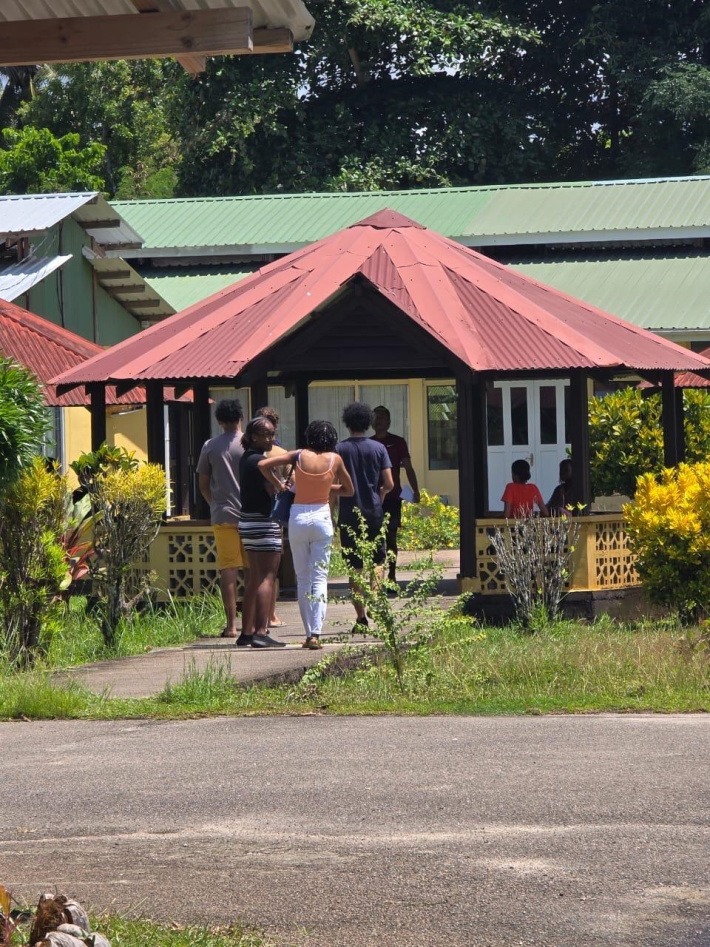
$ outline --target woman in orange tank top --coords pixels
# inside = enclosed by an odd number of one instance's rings
[[[341,457],[333,452],[338,439],[336,428],[328,421],[312,421],[305,432],[306,448],[261,461],[258,466],[264,476],[279,491],[289,488],[289,484],[276,476],[274,467],[290,465],[293,472],[291,489],[296,489],[289,520],[289,538],[297,580],[299,609],[306,633],[305,648],[314,649],[322,647],[320,640],[327,604],[327,580],[333,534],[330,500],[333,495],[351,496],[355,493],[352,481]]]

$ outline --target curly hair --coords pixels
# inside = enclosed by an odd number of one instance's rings
[[[529,462],[523,459],[518,459],[512,463],[511,470],[513,476],[517,478],[519,482],[526,483],[531,479],[531,472]]]
[[[317,420],[309,423],[305,433],[305,440],[307,448],[316,453],[323,453],[333,451],[338,441],[338,437],[337,430],[331,422],[323,420]]]
[[[371,425],[372,417],[372,410],[368,404],[361,402],[354,402],[349,404],[343,409],[342,420],[345,425],[350,431],[360,433],[368,430]]]
[[[264,430],[267,424],[273,426],[271,421],[265,417],[253,417],[247,424],[243,435],[241,439],[241,445],[246,450],[252,447],[253,439],[254,435],[257,431]]]
[[[273,424],[275,428],[278,427],[280,418],[279,415],[275,409],[269,406],[265,406],[257,409],[254,416],[257,417],[262,417],[268,419]]]
[[[229,424],[240,422],[243,418],[243,410],[241,402],[237,399],[224,399],[219,402],[216,408],[215,417],[218,422]]]

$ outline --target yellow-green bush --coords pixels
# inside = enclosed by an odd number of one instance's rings
[[[59,540],[62,532],[67,492],[67,479],[47,468],[42,458],[36,457],[32,462],[5,491],[0,502],[0,645],[11,661],[32,662],[39,648],[42,633],[51,620],[53,609],[67,574],[66,556]]]
[[[691,464],[682,464],[677,468],[664,470],[658,479],[649,473],[639,476],[634,503],[625,507],[631,547],[638,557],[636,567],[651,600],[678,610],[682,618],[688,620],[707,610],[710,603],[710,462]]]
[[[430,494],[422,489],[419,504],[403,503],[401,527],[398,537],[398,548],[408,550],[424,550],[454,548],[459,547],[459,511],[457,507],[444,504],[439,496]]]
[[[102,600],[101,623],[103,635],[108,645],[113,645],[120,621],[144,598],[147,591],[147,583],[139,581],[134,574],[134,563],[139,561],[155,537],[166,508],[166,491],[164,468],[154,464],[145,464],[135,469],[130,465],[98,474],[87,486],[95,518],[95,539],[96,559],[91,562],[96,591]]]

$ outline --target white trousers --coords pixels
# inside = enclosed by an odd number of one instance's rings
[[[307,637],[319,636],[325,619],[327,603],[327,581],[333,535],[333,528],[329,504],[299,504],[293,503],[287,528],[297,580],[299,610]]]

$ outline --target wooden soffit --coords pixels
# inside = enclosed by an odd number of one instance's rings
[[[208,55],[246,55],[288,52],[293,50],[293,36],[289,28],[253,28],[252,10],[248,5],[194,10],[175,9],[171,0],[131,0],[133,13],[32,18],[6,21],[0,25],[0,65],[7,66],[126,59],[175,57],[188,72],[194,74],[204,70]]]

